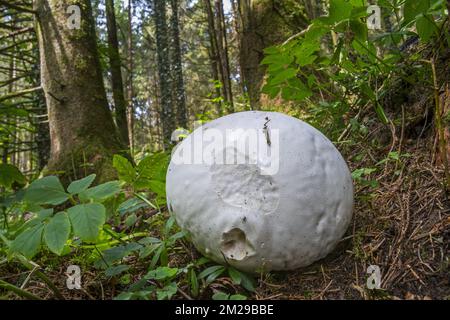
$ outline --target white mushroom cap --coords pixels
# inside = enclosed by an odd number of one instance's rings
[[[342,156],[330,141],[316,129],[297,119],[280,113],[251,111],[232,114],[212,121],[197,129],[178,145],[168,169],[166,183],[167,203],[179,226],[189,232],[197,249],[215,261],[229,264],[244,271],[273,270],[288,270],[306,266],[324,257],[333,249],[344,234],[351,220],[353,204],[353,186],[350,172]],[[236,147],[250,137],[238,129],[255,132],[258,140],[258,152],[253,152],[247,143],[247,150]],[[220,150],[246,161],[238,164],[220,164]],[[228,139],[230,131],[235,133],[237,143],[234,147],[214,138],[219,131]],[[190,152],[195,163],[186,161]],[[179,159],[181,155],[186,157],[183,162]]]

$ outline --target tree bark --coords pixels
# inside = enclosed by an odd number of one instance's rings
[[[115,112],[115,117],[120,136],[123,141],[123,143],[129,145],[129,138],[127,114],[127,107],[124,95],[124,91],[121,68],[121,60],[119,52],[119,48],[117,34],[117,28],[115,14],[114,0],[106,0],[106,15],[108,39],[108,52],[111,74],[111,81]]]
[[[252,109],[259,109],[260,105],[261,87],[262,87],[265,73],[265,67],[260,64],[264,56],[264,49],[271,46],[281,43],[291,35],[296,33],[304,29],[308,26],[308,19],[300,14],[290,15],[285,14],[290,11],[285,6],[290,2],[287,0],[282,1],[262,0],[238,0],[238,16],[240,29],[240,62],[241,78],[244,82],[244,86],[249,98],[250,105]]]
[[[133,44],[132,21],[132,0],[128,0],[128,36],[127,40],[128,60],[128,82],[127,93],[128,103],[127,107],[128,127],[129,143],[130,149],[133,155],[134,145],[134,117],[133,98],[134,94],[133,85]]]
[[[163,144],[166,151],[170,146],[170,140],[172,132],[175,130],[175,123],[173,105],[171,89],[170,68],[169,52],[168,31],[166,16],[166,5],[165,0],[154,0],[154,17],[156,29],[157,60],[158,64],[159,85],[161,100],[160,116],[161,120],[163,135]]]
[[[208,32],[210,45],[209,52],[209,56],[211,63],[211,67],[213,79],[216,85],[217,82],[223,83],[223,78],[221,78],[222,75],[219,69],[220,61],[218,54],[216,34],[214,20],[214,15],[211,6],[210,0],[203,0],[204,8],[206,14],[208,25]],[[220,102],[216,102],[216,107],[218,116],[222,116],[223,112],[222,107]],[[221,96],[221,89],[215,85],[216,97],[217,98]]]
[[[187,118],[186,101],[184,85],[181,50],[179,31],[179,23],[178,10],[179,0],[170,0],[171,8],[170,28],[171,34],[171,52],[172,80],[174,96],[174,102],[176,106],[176,110],[177,126],[187,128]]]
[[[8,163],[9,147],[9,142],[10,136],[8,135],[3,143],[2,163]],[[15,56],[13,55],[10,59],[9,72],[8,77],[11,79],[15,77],[14,73],[15,65]],[[10,82],[8,85],[8,94],[12,94],[14,87],[14,82]],[[9,114],[6,119],[7,122],[9,122],[10,118]],[[15,38],[16,37],[13,37],[13,43]]]
[[[38,13],[38,37],[40,52],[41,74],[41,81],[47,103],[50,129],[51,147],[51,153],[48,165],[49,172],[63,172],[64,180],[76,179],[90,172],[97,172],[97,181],[105,181],[115,176],[115,171],[112,167],[112,155],[124,149],[115,126],[107,102],[96,44],[94,24],[91,5],[89,0],[35,0],[35,9]],[[78,5],[81,10],[81,23],[79,29],[70,29],[67,22],[69,16],[66,12],[69,5]]]
[[[210,40],[211,52],[212,68],[217,68],[217,74],[221,84],[221,92],[224,104],[228,112],[230,113],[234,112],[232,89],[228,54],[228,48],[223,10],[223,4],[221,0],[215,0],[214,9],[211,4],[210,0],[204,0],[204,8],[207,16],[208,26],[208,32]],[[213,76],[217,76],[216,75],[213,71]]]
[[[223,8],[223,4],[222,0],[215,0],[216,26],[216,33],[218,48],[218,52],[220,60],[220,64],[222,71],[223,84],[222,85],[224,98],[227,110],[230,113],[234,112],[233,97],[231,83],[231,75],[229,63],[228,46],[227,36],[226,29],[224,13]]]

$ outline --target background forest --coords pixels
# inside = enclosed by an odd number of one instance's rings
[[[449,273],[450,179],[450,33],[449,0],[95,0],[0,0],[0,297],[7,299],[290,299],[448,299],[450,295]],[[307,268],[290,272],[249,275],[228,266],[219,265],[200,255],[167,212],[165,200],[165,175],[173,143],[197,126],[227,114],[249,110],[280,111],[310,123],[333,141],[352,169],[356,197],[353,224],[333,254]],[[370,291],[366,286],[367,266],[380,265],[382,276],[381,288]],[[65,283],[70,272],[82,272],[82,286],[72,291]],[[381,28],[367,28],[376,22],[366,8],[375,3],[381,8]]]

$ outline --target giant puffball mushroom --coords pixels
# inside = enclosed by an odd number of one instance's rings
[[[270,112],[251,111],[231,114],[212,121],[197,129],[181,142],[174,151],[167,173],[166,188],[168,208],[181,228],[188,231],[196,248],[206,256],[220,263],[228,264],[240,270],[253,272],[275,270],[288,270],[306,266],[324,257],[330,253],[344,234],[351,220],[353,205],[353,186],[350,172],[341,154],[325,136],[313,127],[295,118],[280,113]]]

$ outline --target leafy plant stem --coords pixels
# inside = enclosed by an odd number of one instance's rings
[[[64,296],[62,295],[60,291],[46,275],[41,271],[41,267],[37,264],[33,262],[28,260],[24,257],[20,255],[16,255],[17,258],[23,266],[30,270],[34,270],[35,268],[34,274],[44,282],[53,292],[57,298],[61,300],[65,300]]]
[[[4,288],[6,290],[13,292],[18,295],[24,298],[31,300],[42,300],[39,297],[27,291],[20,288],[5,281],[1,280],[0,281],[0,287]]]
[[[448,161],[446,149],[446,141],[444,129],[442,122],[440,99],[436,68],[435,62],[435,58],[432,58],[429,62],[431,65],[433,77],[434,88],[435,108],[436,128],[438,136],[438,142],[441,159],[443,163],[444,167],[445,176],[444,187],[448,192],[450,188],[450,174]]]
[[[123,237],[121,237],[120,240],[113,240],[108,242],[95,245],[85,245],[79,246],[84,249],[88,249],[101,248],[106,246],[108,247],[125,241],[140,237],[143,237],[148,235],[148,233],[144,232],[141,232],[133,234]]]
[[[132,194],[141,200],[145,202],[154,209],[159,210],[156,206],[147,199],[141,195],[135,192],[136,193]]]

